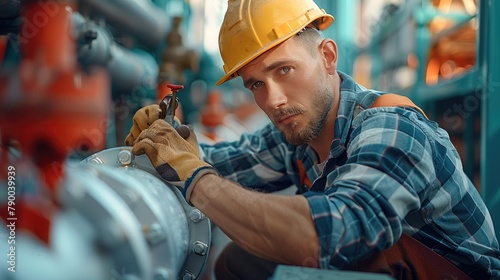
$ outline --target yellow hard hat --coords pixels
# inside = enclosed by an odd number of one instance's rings
[[[228,7],[219,34],[219,50],[224,63],[224,67],[225,75],[215,85],[219,85],[237,76],[237,71],[251,61],[266,51],[290,38],[308,25],[314,23],[317,28],[324,30],[333,22],[334,18],[318,7],[316,3],[312,0],[228,0]]]

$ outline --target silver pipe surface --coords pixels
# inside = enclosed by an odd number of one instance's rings
[[[155,5],[151,1],[137,0],[80,0],[81,5],[88,7],[95,13],[104,17],[106,21],[124,33],[132,35],[149,48],[154,48],[164,40],[169,30],[170,21],[167,18],[166,12]]]

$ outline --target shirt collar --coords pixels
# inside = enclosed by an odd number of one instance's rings
[[[339,107],[335,123],[333,140],[330,146],[330,157],[335,158],[341,155],[346,149],[346,144],[348,141],[352,121],[355,115],[356,106],[358,102],[359,93],[367,90],[358,84],[348,75],[340,71],[338,71],[341,80],[340,87],[340,100]],[[311,151],[315,151],[308,144],[298,147],[299,157],[302,158],[304,154],[314,155],[313,157],[316,161],[318,160],[317,155]]]
[[[342,72],[338,71],[338,73],[341,79],[340,90],[340,100],[334,131],[334,138],[330,147],[330,157],[337,157],[345,151],[346,143],[347,143],[351,125],[354,114],[354,110],[357,102],[357,92],[364,90],[361,86],[354,82],[352,78]]]

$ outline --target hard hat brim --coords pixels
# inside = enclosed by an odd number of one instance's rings
[[[270,43],[260,48],[259,50],[236,65],[221,78],[217,81],[215,85],[218,86],[228,81],[233,79],[238,76],[239,76],[237,72],[243,67],[267,51],[280,44],[297,34],[296,30],[289,33],[283,36],[278,40],[273,41]],[[321,23],[319,26],[320,30],[324,30],[333,23],[334,19],[331,15],[325,13],[321,18]],[[303,29],[310,24],[319,19],[317,18],[310,21],[304,23],[299,30]]]

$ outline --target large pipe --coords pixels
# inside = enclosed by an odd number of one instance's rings
[[[152,49],[156,48],[164,39],[170,29],[170,24],[165,11],[158,6],[165,2],[160,1],[161,4],[155,5],[150,1],[142,0],[78,0],[82,8],[89,8],[92,12],[100,17],[104,17],[106,21],[115,27],[115,28],[133,36],[146,46]],[[6,1],[0,1],[0,34],[14,33],[18,33],[22,22],[21,13],[23,4],[23,0],[8,0]]]
[[[16,18],[21,16],[21,11],[22,1],[17,0],[17,1],[12,0],[8,0],[6,1],[0,1],[0,19],[9,19]]]
[[[18,33],[22,22],[21,15],[21,1],[15,1],[12,0],[8,1],[0,1],[0,34]]]
[[[16,238],[16,256],[17,266],[14,274],[5,269],[0,272],[0,279],[13,280],[35,279],[44,280],[84,280],[88,279],[101,280],[116,279],[137,280],[197,279],[201,274],[207,261],[211,238],[210,221],[197,209],[188,205],[179,190],[160,179],[146,156],[134,157],[130,152],[130,147],[120,147],[102,151],[89,157],[80,163],[68,163],[58,196],[61,209],[51,222],[51,236],[49,246],[39,242],[31,236],[18,231]],[[0,245],[1,252],[8,252],[5,242]],[[6,226],[0,228],[0,236],[4,236]],[[7,256],[3,253],[2,260]]]
[[[103,27],[96,24],[93,21],[85,19],[80,13],[73,13],[72,18],[74,35],[77,42],[77,51],[78,61],[81,66],[87,69],[96,66],[105,67],[110,74],[113,93],[120,94],[130,92],[134,89],[138,89],[144,92],[155,91],[157,83],[158,73],[158,65],[154,57],[149,53],[143,50],[138,49],[130,50],[114,42],[110,33]]]
[[[151,1],[139,0],[80,0],[80,6],[87,7],[100,16],[104,16],[105,20],[119,30],[131,35],[150,48],[155,48],[164,40],[169,30],[169,22],[165,11],[154,5]]]

